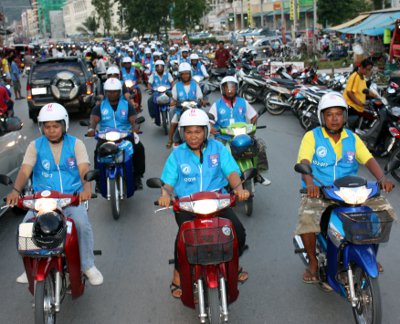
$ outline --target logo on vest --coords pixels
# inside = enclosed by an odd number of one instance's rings
[[[48,160],[43,160],[42,163],[43,168],[48,171],[50,170],[50,161]]]
[[[221,111],[220,112],[221,114],[225,114],[226,112],[227,111],[223,108],[219,110]]]
[[[217,167],[219,164],[219,154],[213,154],[215,155],[210,155],[209,158],[209,166],[212,167]]]
[[[108,113],[108,109],[104,108],[103,110],[102,108],[101,114],[103,115],[107,115]]]
[[[322,158],[326,157],[327,153],[327,148],[323,146],[319,146],[316,150],[316,153],[318,157]]]
[[[124,117],[127,113],[127,111],[125,110],[121,110],[122,117],[123,115]]]
[[[180,167],[183,174],[188,175],[191,173],[191,167],[187,164],[182,164]]]
[[[347,151],[345,157],[345,162],[349,163],[353,163],[355,158],[355,152],[349,151]]]
[[[183,92],[179,92],[179,97],[183,97],[184,95],[184,93]]]
[[[67,161],[69,168],[74,168],[76,163],[76,161],[74,157],[70,157],[72,158],[68,158]]]

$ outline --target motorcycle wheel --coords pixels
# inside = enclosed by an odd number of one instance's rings
[[[369,277],[367,273],[365,273],[363,269],[357,265],[353,265],[354,287],[356,296],[359,300],[357,305],[353,309],[353,313],[356,323],[360,324],[363,323],[370,323],[372,324],[381,323],[382,317],[381,299],[379,286],[377,278],[373,278]]]
[[[113,218],[116,220],[118,220],[120,216],[120,199],[119,194],[118,181],[117,183],[116,179],[110,179],[110,196],[112,211]]]
[[[400,158],[400,147],[397,147],[392,153],[389,159],[389,161],[391,161],[397,157],[399,160]],[[391,175],[399,182],[400,182],[400,168],[391,171]]]
[[[207,292],[208,302],[208,319],[210,324],[217,324],[221,323],[221,315],[219,297],[219,292],[218,288],[208,288]]]
[[[246,216],[250,217],[252,215],[253,209],[253,197],[251,196],[244,202],[245,212]],[[253,179],[249,181],[246,181],[244,184],[244,189],[247,189],[250,193],[252,195],[253,188],[252,190]]]
[[[54,309],[55,299],[55,280],[53,272],[50,272],[44,281],[36,281],[35,286],[35,291],[34,295],[35,301],[35,324],[51,324],[56,322],[56,314]]]
[[[162,111],[161,114],[162,120],[162,124],[164,131],[164,135],[168,135],[169,129],[167,112],[166,111]]]
[[[248,85],[244,85],[241,90],[241,96],[251,104],[253,104],[255,103],[257,99],[257,94],[256,96],[257,90],[252,86]]]
[[[266,108],[268,112],[272,115],[278,115],[283,114],[286,108],[282,106],[276,105],[270,103],[271,100],[280,101],[282,101],[280,95],[276,93],[272,92],[266,96]]]

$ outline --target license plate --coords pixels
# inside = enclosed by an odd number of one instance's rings
[[[47,88],[32,88],[32,95],[40,95],[47,94]]]

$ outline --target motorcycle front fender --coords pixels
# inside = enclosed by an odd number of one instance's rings
[[[376,259],[376,248],[372,245],[356,245],[350,244],[346,246],[343,252],[343,264],[348,265],[351,263],[355,263],[361,267],[369,276],[373,278],[377,278],[379,274],[378,267]]]
[[[214,288],[218,288],[219,284],[218,279],[218,267],[215,265],[209,265],[204,268],[204,276],[206,283],[207,287],[212,289]]]

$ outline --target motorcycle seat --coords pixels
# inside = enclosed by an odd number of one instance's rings
[[[285,79],[279,78],[272,78],[272,80],[282,85],[292,85],[292,86],[296,85],[296,81],[292,80]]]

